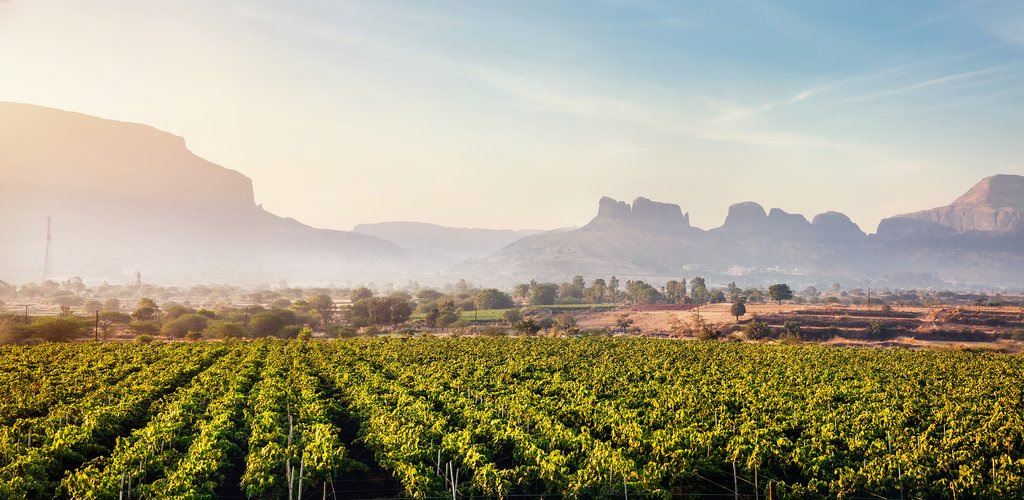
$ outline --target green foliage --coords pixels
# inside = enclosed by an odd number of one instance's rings
[[[245,328],[243,324],[239,322],[235,322],[218,320],[214,320],[209,322],[204,332],[205,336],[215,339],[225,339],[240,338],[245,336]]]
[[[160,332],[161,326],[159,322],[155,320],[134,320],[129,323],[128,327],[135,335],[146,335],[155,336]]]
[[[508,294],[492,288],[479,291],[474,298],[474,303],[477,310],[494,309],[507,309],[513,307],[514,304],[512,299]]]
[[[763,322],[754,320],[744,325],[743,330],[744,337],[750,340],[759,340],[767,338],[771,335],[771,330],[768,325],[769,324]]]
[[[270,337],[279,335],[287,323],[283,317],[276,312],[261,312],[251,316],[248,325],[248,331],[251,336],[255,338]]]
[[[738,323],[740,317],[746,314],[745,302],[743,298],[739,296],[732,304],[730,308],[730,314],[735,317]]]
[[[205,316],[193,313],[179,316],[169,321],[165,321],[160,330],[161,334],[174,338],[181,338],[190,332],[199,333],[206,329],[210,319]]]
[[[133,318],[139,321],[153,321],[159,318],[161,311],[158,305],[151,298],[140,298],[137,303],[136,309],[132,314]]]
[[[360,287],[355,289],[350,292],[349,298],[352,303],[355,303],[365,299],[369,299],[374,296],[373,292],[369,289],[364,287]]]
[[[133,498],[210,498],[238,487],[251,498],[319,498],[333,481],[339,494],[350,493],[353,463],[341,424],[358,428],[357,438],[409,498],[438,498],[450,494],[454,471],[461,471],[455,488],[466,497],[556,496],[590,498],[627,494],[640,498],[668,498],[676,491],[709,493],[736,473],[740,496],[752,497],[755,473],[782,498],[950,498],[1018,498],[1024,494],[1021,442],[1024,438],[1020,396],[1024,365],[1013,355],[712,342],[686,342],[631,338],[503,338],[500,328],[479,328],[479,338],[443,339],[387,338],[329,342],[265,341],[224,343],[110,344],[52,344],[0,347],[5,398],[0,398],[0,494],[4,498],[119,498],[130,478]],[[231,467],[243,476],[228,485]]]
[[[713,326],[698,314],[694,313],[691,318],[691,323],[690,330],[692,334],[697,340],[707,341],[717,339],[720,335],[721,332],[713,328]]]
[[[769,287],[768,292],[769,299],[780,303],[786,300],[791,300],[793,297],[793,293],[788,284],[774,284]]]
[[[635,304],[652,304],[661,301],[662,297],[656,288],[642,281],[627,281],[626,286],[626,294],[628,299]]]
[[[793,340],[797,340],[801,339],[801,324],[797,321],[786,321],[783,326],[783,330],[786,337]]]
[[[865,333],[868,338],[873,339],[884,339],[890,337],[889,325],[880,320],[871,320],[865,328]]]
[[[529,292],[529,305],[548,305],[555,304],[557,297],[557,293],[558,289],[556,285],[552,284],[531,284]]]

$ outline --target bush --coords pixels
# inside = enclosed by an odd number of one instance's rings
[[[1024,328],[1015,328],[1009,333],[1012,339],[1020,341],[1024,341]]]
[[[68,341],[80,336],[87,331],[87,327],[81,320],[70,317],[42,317],[34,319],[28,328],[28,333],[30,337],[36,337],[43,341],[54,342],[59,342]]]
[[[129,323],[129,329],[137,335],[144,335],[155,336],[160,330],[160,322],[153,320],[134,320]]]
[[[801,326],[799,322],[795,321],[788,321],[784,323],[783,328],[785,335],[788,339],[795,340],[800,340],[801,336]]]
[[[496,337],[505,336],[507,333],[505,328],[498,327],[494,326],[485,326],[478,331],[481,336]]]
[[[720,332],[712,327],[712,325],[695,313],[692,316],[691,321],[692,325],[690,330],[693,336],[698,340],[713,340],[719,337]]]
[[[242,323],[225,321],[210,321],[204,332],[205,336],[215,339],[224,339],[239,338],[245,336],[245,329]]]
[[[198,341],[202,340],[202,336],[200,333],[193,331],[189,331],[183,336],[184,340],[192,342]]]
[[[766,338],[770,336],[771,330],[768,325],[764,322],[754,320],[744,326],[743,331],[744,336],[749,340],[758,340]]]
[[[312,336],[312,330],[308,328],[302,328],[298,333],[296,338],[301,341],[311,340]]]
[[[285,339],[293,339],[297,338],[304,328],[299,325],[287,325],[282,328],[278,333],[278,337]]]
[[[135,337],[135,342],[142,344],[148,344],[154,342],[154,336],[147,334],[140,334]]]
[[[328,336],[335,338],[350,338],[358,336],[358,329],[354,327],[350,326],[340,325],[333,325],[328,328]]]
[[[865,329],[866,336],[870,339],[879,339],[889,337],[889,329],[886,324],[879,320],[872,320]]]
[[[190,332],[200,332],[206,329],[210,319],[203,315],[186,313],[164,323],[160,330],[162,334],[174,338],[181,338]]]

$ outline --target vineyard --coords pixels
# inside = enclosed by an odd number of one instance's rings
[[[47,344],[31,347],[0,347],[0,379],[6,391],[0,402],[0,498],[251,498],[504,497],[560,495],[571,497],[916,498],[1024,497],[1024,357],[949,351],[867,350],[801,346],[632,339],[459,338],[453,339],[397,339],[139,344]]]

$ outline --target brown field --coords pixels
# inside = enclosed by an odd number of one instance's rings
[[[833,345],[854,345],[921,347],[958,347],[1017,351],[1024,344],[1018,340],[1024,329],[1024,309],[1017,307],[962,307],[952,306],[930,307],[902,307],[886,311],[877,306],[833,306],[794,304],[749,304],[739,323],[729,314],[730,304],[715,304],[699,308],[699,316],[727,336],[752,320],[763,321],[771,327],[774,336],[781,335],[785,322],[794,321],[800,325],[802,339]],[[628,315],[635,333],[647,336],[692,338],[689,328],[698,310],[660,310],[657,306],[585,313],[578,318],[580,328],[616,328],[616,320],[623,314]],[[875,333],[868,332],[875,327]]]

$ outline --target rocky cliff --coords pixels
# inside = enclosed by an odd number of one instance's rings
[[[40,280],[46,218],[53,217],[53,246],[55,278],[68,272],[85,277],[118,280],[137,271],[166,283],[223,281],[250,282],[290,278],[323,281],[360,277],[369,280],[375,271],[391,273],[400,269],[406,256],[396,245],[375,237],[347,232],[317,229],[266,212],[254,202],[252,182],[248,177],[200,158],[187,149],[183,139],[148,126],[101,119],[85,115],[23,104],[0,103],[0,235],[0,273],[8,280]]]
[[[982,180],[950,205],[897,216],[882,221],[878,231],[879,235],[889,237],[913,237],[920,234],[939,235],[950,231],[927,224],[908,223],[906,219],[925,222],[948,228],[955,232],[962,233],[976,231],[1006,233],[1024,231],[1024,176],[1014,175],[995,175]]]

